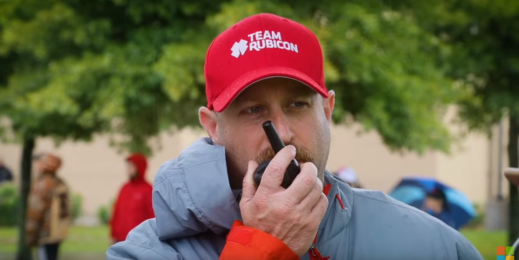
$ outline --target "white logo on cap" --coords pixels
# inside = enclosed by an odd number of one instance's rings
[[[247,49],[248,47],[247,43],[249,43],[243,39],[239,41],[241,42],[235,42],[232,48],[231,49],[232,52],[231,55],[237,58],[241,55],[243,55]]]
[[[257,32],[249,34],[250,43],[247,41],[242,39],[238,42],[235,42],[231,49],[232,52],[231,55],[236,58],[240,57],[240,55],[244,55],[247,50],[252,51],[260,51],[265,48],[273,48],[282,49],[298,53],[298,47],[296,44],[285,41],[283,41],[280,32],[268,31],[257,31]]]

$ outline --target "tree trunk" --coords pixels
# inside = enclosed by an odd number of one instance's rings
[[[518,188],[513,183],[509,182],[509,223],[508,245],[512,245],[519,236],[519,199]],[[518,149],[519,141],[519,116],[510,116],[508,153],[509,159],[509,167],[519,167],[519,153]]]
[[[18,243],[16,259],[19,260],[31,260],[32,256],[31,249],[27,245],[25,241],[25,228],[28,194],[29,196],[31,181],[32,156],[35,143],[35,139],[32,137],[24,137],[22,156],[21,165],[20,198],[18,222]]]

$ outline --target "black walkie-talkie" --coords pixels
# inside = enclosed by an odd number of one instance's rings
[[[271,121],[265,121],[262,126],[273,149],[276,155],[285,146],[278,134],[275,127]],[[288,188],[299,173],[300,172],[300,168],[299,164],[295,158],[290,162],[290,163],[286,170],[281,187]],[[257,168],[254,174],[254,180],[257,186],[259,186],[264,172],[271,160],[268,160],[261,163]]]

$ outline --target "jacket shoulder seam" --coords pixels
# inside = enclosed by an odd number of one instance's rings
[[[221,158],[217,158],[215,159],[198,163],[191,165],[187,167],[180,167],[177,165],[176,164],[168,166],[167,167],[165,170],[165,171],[170,170],[175,171],[179,170],[180,171],[184,171],[191,168],[205,164],[217,161],[223,159]],[[169,175],[164,177],[159,180],[160,185],[161,184],[168,179],[173,175],[176,175],[174,174],[169,174]],[[154,184],[153,186],[155,186]]]
[[[214,229],[215,227],[211,221],[206,217],[196,205],[193,200],[191,195],[187,187],[186,186],[184,176],[185,169],[179,167],[173,166],[171,166],[175,172],[178,172],[176,174],[172,174],[166,177],[162,180],[156,185],[163,185],[165,181],[174,176],[178,175],[181,179],[182,190],[188,195],[190,205],[191,205],[196,212],[195,212],[206,224],[209,228]],[[209,161],[202,163],[196,165],[200,165],[211,162],[211,161]]]
[[[408,210],[416,211],[420,212],[422,212],[417,209],[413,207],[409,206],[410,207],[405,207],[402,205],[397,204],[392,201],[386,200],[386,201],[371,197],[367,196],[363,194],[354,192],[354,193],[356,196],[360,196],[368,199],[377,201],[382,203],[389,204],[400,207],[401,208]]]

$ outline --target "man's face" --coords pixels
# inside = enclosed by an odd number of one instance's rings
[[[36,163],[37,171],[40,174],[44,172],[45,172],[46,162],[45,164],[46,158],[46,157],[44,154],[42,157],[38,159]]]
[[[262,127],[262,123],[268,120],[272,121],[285,145],[291,144],[297,148],[296,158],[300,163],[311,162],[315,164],[319,173],[319,177],[322,181],[330,148],[330,123],[334,102],[334,94],[330,91],[330,97],[326,99],[313,90],[299,82],[284,78],[271,78],[256,83],[247,88],[221,113],[214,115],[216,123],[214,131],[204,126],[216,143],[226,148],[227,164],[232,186],[241,186],[242,179],[246,172],[249,159],[259,163],[274,158],[274,153]]]
[[[46,154],[48,155],[42,155],[36,162],[36,166],[37,172],[41,174],[44,173],[56,173],[59,168],[60,168],[61,164],[61,159],[55,156]]]
[[[137,170],[134,164],[130,162],[126,162],[126,166],[127,174],[130,180],[135,178],[137,175]]]
[[[436,198],[427,196],[424,202],[424,205],[426,208],[431,210],[438,214],[442,212],[443,210],[443,200],[441,199]]]

